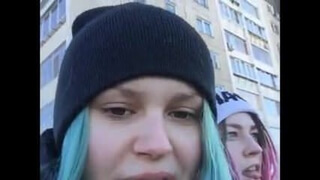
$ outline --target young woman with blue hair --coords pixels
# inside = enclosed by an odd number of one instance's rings
[[[129,3],[123,5],[95,8],[87,11],[78,16],[74,22],[72,28],[73,38],[65,54],[58,80],[54,111],[54,127],[45,131],[41,137],[41,179],[76,180],[80,179],[105,180],[231,180],[229,168],[214,120],[215,109],[214,76],[210,55],[205,43],[193,28],[182,19],[174,14],[153,6],[136,3]]]

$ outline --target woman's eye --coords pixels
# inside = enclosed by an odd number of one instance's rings
[[[227,139],[233,139],[238,137],[238,133],[234,131],[230,131],[228,132],[227,133]]]
[[[178,119],[186,120],[195,119],[195,115],[192,113],[184,111],[173,111],[175,112],[170,112],[169,115],[170,116],[173,118]]]
[[[258,141],[258,137],[259,135],[256,131],[255,133],[251,133],[252,137],[254,138],[257,143]]]
[[[127,116],[133,114],[134,112],[128,109],[120,107],[114,107],[112,108],[105,108],[104,111],[106,113],[113,116],[120,117]]]

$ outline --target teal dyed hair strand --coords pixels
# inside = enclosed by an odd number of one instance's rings
[[[215,124],[213,115],[208,103],[204,101],[203,114],[203,118],[201,123],[202,133],[202,140],[203,156],[202,165],[200,173],[201,180],[232,180],[231,176],[228,162],[224,151],[224,147],[221,141],[219,133]]]
[[[72,123],[68,130],[64,139],[63,144],[61,155],[61,160],[60,167],[58,175],[58,180],[78,180],[82,178],[84,168],[86,159],[88,146],[89,126],[89,114],[88,109],[83,109],[85,110],[81,111]]]

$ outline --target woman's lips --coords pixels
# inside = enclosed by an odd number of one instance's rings
[[[154,173],[146,172],[148,173],[143,173],[136,175],[125,178],[122,180],[176,180],[176,179],[173,174],[166,172],[160,172]]]

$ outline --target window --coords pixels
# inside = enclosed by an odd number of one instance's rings
[[[281,153],[279,152],[280,140],[280,130],[281,129],[277,128],[272,127],[272,128],[267,129],[269,130],[270,137],[271,135],[272,141],[274,142],[274,146],[275,145],[278,152],[276,153]]]
[[[239,0],[229,0],[230,2],[236,6],[240,6]]]
[[[42,10],[45,5],[46,5],[49,0],[43,0],[41,1],[40,2],[40,10]]]
[[[273,100],[267,98],[263,98],[264,109],[267,115],[270,116],[275,117],[279,116],[280,112],[280,106],[279,102],[277,102]]]
[[[239,61],[239,64],[240,70],[239,74],[246,76],[244,65],[243,61]]]
[[[235,50],[241,52],[245,54],[249,54],[248,53],[245,40],[242,39],[227,31],[225,31],[226,38],[227,42],[227,47],[228,45],[229,50]]]
[[[42,27],[43,33],[43,38],[46,39],[49,35],[49,27],[50,29],[49,24],[49,15],[48,15],[44,18],[43,29]]]
[[[245,18],[246,26],[248,31],[250,32],[254,32],[253,28],[253,24],[252,21],[248,20],[250,19]]]
[[[236,23],[237,24],[242,26],[242,17],[241,13],[237,12],[238,11],[233,11],[234,16],[233,20],[234,19]]]
[[[274,14],[274,10],[273,6],[272,6],[268,4],[267,3],[267,8],[268,12],[272,14],[273,15]]]
[[[257,110],[259,106],[258,100],[258,96],[257,95],[250,92],[238,89],[237,92],[237,94],[246,100],[251,106]]]
[[[257,69],[260,83],[263,85],[267,86],[268,87],[279,89],[279,80],[277,76],[264,71],[260,69]]]
[[[274,84],[277,90],[278,89],[279,91],[280,87],[280,80],[278,76],[274,76],[273,78]]]
[[[253,24],[253,33],[257,35],[261,35],[259,33],[259,26],[257,26],[254,22]]]
[[[176,8],[175,4],[167,0],[166,4],[165,5],[165,9],[169,11],[170,12],[174,13],[175,15],[176,11],[176,10],[175,6]]]
[[[269,53],[266,51],[254,45],[252,45],[252,49],[253,53],[255,59],[268,65],[272,65]]]
[[[250,70],[248,69],[252,68],[253,70],[253,68],[250,64],[243,62],[242,63],[244,67],[244,71],[246,75],[247,76],[251,78],[250,75]]]
[[[210,36],[214,36],[213,35],[211,27],[211,23],[203,19],[197,18],[197,30],[202,33],[206,34]]]
[[[265,40],[267,39],[266,37],[265,30],[264,28],[258,25],[251,20],[247,18],[245,18],[246,26],[248,31],[254,35],[255,35]]]
[[[66,46],[64,42],[63,44],[58,47],[54,52],[50,54],[46,60],[41,64],[40,69],[41,73],[40,80],[40,87],[42,87],[48,83],[56,77],[57,77],[58,73],[59,73],[61,64],[63,59],[66,48]]]
[[[215,69],[220,69],[220,64],[217,57],[218,56],[217,53],[216,53],[212,51],[210,51],[210,55],[213,65]]]
[[[241,6],[245,11],[258,19],[259,19],[258,11],[257,7],[256,7],[246,0],[241,0]]]
[[[239,59],[234,57],[230,57],[232,65],[233,71],[234,74],[239,75],[248,79],[252,80],[256,80],[256,78],[253,65],[250,64]]]
[[[273,80],[273,79],[272,75],[261,70],[258,70],[259,78],[259,79],[261,83],[262,84],[266,85],[270,87],[274,87]]]
[[[208,7],[208,4],[207,0],[195,0],[196,2],[204,7]]]
[[[53,55],[53,60],[52,58],[54,66],[54,67],[53,71],[54,69],[54,77],[57,77],[58,73],[59,73],[62,61],[64,56],[65,50],[65,44],[64,44],[60,46]]]
[[[43,34],[44,30],[43,32],[44,23],[41,19],[40,24],[40,42],[43,42],[44,40],[44,32]]]
[[[62,45],[61,47],[60,45],[60,66],[61,66],[63,59],[64,58],[67,47],[66,48],[66,44],[65,41]]]
[[[199,32],[203,32],[202,21],[203,20],[197,19],[197,29]]]
[[[236,63],[237,63],[237,61],[231,60],[232,67],[233,73],[237,73],[235,74],[239,73],[239,68]],[[232,59],[231,56],[230,58]]]
[[[216,84],[215,89],[221,91],[226,91],[226,90],[225,86]]]
[[[53,112],[54,104],[55,103],[51,102],[50,103],[46,105],[41,109],[40,114],[40,123],[42,133],[45,129],[46,129],[54,127],[53,126]]]
[[[238,74],[240,74],[240,61],[232,57],[230,57],[231,59],[233,73]]]
[[[259,30],[260,34],[263,39],[267,40],[267,35],[266,37],[265,29],[260,27]]]
[[[222,15],[222,17],[233,22],[234,24],[238,25],[243,26],[242,19],[242,14],[239,12],[230,7],[224,3],[220,1],[221,2],[219,2]]]
[[[63,22],[65,21],[66,11],[66,0],[59,0],[58,7],[59,5],[59,20]]]
[[[210,35],[211,35],[211,28],[209,23],[204,21],[203,25],[204,23],[204,33]]]
[[[42,87],[53,79],[53,67],[51,59],[50,59],[51,57],[50,56],[41,64],[40,69],[41,67],[40,71],[41,75],[40,80],[41,87]]]
[[[251,79],[256,79],[256,76],[255,71],[253,67],[254,66],[250,66],[249,71],[249,77],[253,78]]]
[[[229,10],[228,6],[224,3],[220,1],[219,3],[221,11],[222,16],[227,19],[229,18]]]
[[[280,34],[279,26],[273,23],[271,23],[271,26],[274,33],[278,35]]]
[[[51,20],[51,29],[56,29],[58,25],[58,10],[57,5],[54,5],[53,9],[51,11],[51,16],[50,14],[51,18],[50,16]]]
[[[59,52],[58,52],[54,54],[52,58],[53,64],[53,77],[56,77],[58,74],[60,67]]]
[[[41,16],[40,25],[40,38],[41,42],[42,42],[46,41],[49,37],[59,26],[61,24],[64,22],[65,22],[66,8],[66,0],[58,0],[58,3],[56,3],[48,9],[44,16],[42,18]]]

